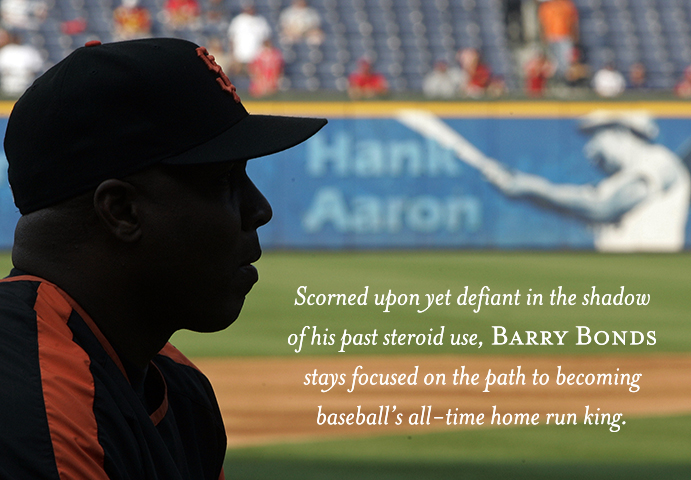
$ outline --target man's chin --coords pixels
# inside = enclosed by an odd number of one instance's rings
[[[237,302],[220,312],[215,314],[208,314],[203,318],[197,318],[195,323],[188,328],[193,331],[201,333],[211,333],[221,331],[232,325],[239,316],[244,302],[244,297],[241,301]]]

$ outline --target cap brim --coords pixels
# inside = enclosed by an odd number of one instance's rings
[[[617,126],[621,126],[629,129],[637,134],[649,139],[655,139],[659,133],[659,129],[649,114],[645,111],[633,110],[635,111],[612,111],[596,110],[584,116],[579,121],[579,129],[584,132],[588,133],[601,128],[607,128]]]
[[[319,131],[327,123],[326,119],[321,118],[257,115],[249,115],[219,135],[204,143],[177,155],[162,160],[162,163],[177,165],[213,163],[232,161],[241,161],[273,154],[293,147],[303,142]]]

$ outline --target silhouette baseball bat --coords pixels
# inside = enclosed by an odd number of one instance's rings
[[[438,117],[429,111],[413,109],[406,109],[398,112],[396,117],[398,121],[425,137],[437,141],[440,145],[453,151],[460,160],[484,173],[488,174],[499,169],[504,170],[503,164],[485,155],[456,131],[450,127]]]

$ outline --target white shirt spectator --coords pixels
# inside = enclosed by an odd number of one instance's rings
[[[459,68],[449,68],[445,62],[437,62],[434,69],[425,76],[422,87],[424,96],[428,98],[450,99],[458,96],[467,83],[467,74]]]
[[[602,97],[610,98],[615,97],[623,93],[626,87],[626,81],[623,75],[612,67],[608,66],[596,72],[592,80],[593,87],[596,93]]]
[[[19,45],[15,43],[10,43],[0,49],[0,85],[3,93],[8,96],[17,97],[21,95],[31,84],[43,67],[43,60],[38,50],[29,45]]]
[[[246,9],[245,11],[234,18],[229,25],[228,34],[232,47],[232,53],[236,62],[247,64],[251,62],[255,59],[265,40],[270,38],[271,34],[271,29],[268,23],[264,17],[257,15],[250,9]]]
[[[41,0],[2,0],[0,3],[0,15],[5,28],[31,29],[36,29],[46,16],[47,12],[47,6],[45,2]]]
[[[292,5],[283,10],[279,18],[279,22],[283,39],[291,43],[296,42],[304,38],[310,43],[320,44],[323,34],[320,29],[321,23],[321,19],[319,14],[315,9],[308,6],[304,0],[294,0]]]

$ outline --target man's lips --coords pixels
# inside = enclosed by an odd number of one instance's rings
[[[256,251],[250,256],[248,257],[248,261],[244,262],[243,266],[252,264],[258,261],[260,258],[262,254],[261,248],[257,247]]]
[[[244,262],[240,265],[239,270],[243,279],[243,283],[247,282],[246,283],[248,290],[258,281],[258,273],[256,267],[252,264],[260,259],[262,253],[260,248],[257,248],[251,255],[247,257],[247,261]]]
[[[247,264],[240,267],[240,271],[241,271],[247,274],[257,274],[257,270],[255,266],[251,264]]]

